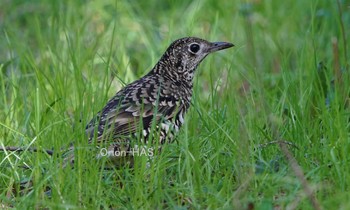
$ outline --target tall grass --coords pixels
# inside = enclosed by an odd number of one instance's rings
[[[325,1],[217,1],[211,0],[181,1],[40,1],[5,1],[0,2],[0,146],[36,147],[40,150],[53,149],[58,155],[50,156],[43,152],[0,152],[0,207],[33,208],[107,208],[148,209],[157,208],[186,209],[220,208],[227,209],[317,209],[310,201],[312,196],[323,209],[350,209],[349,194],[350,177],[349,98],[349,62],[348,47],[349,3],[343,1]],[[157,155],[148,168],[145,157],[139,157],[134,168],[118,168],[109,171],[101,170],[102,161],[95,161],[95,154],[90,154],[84,130],[86,124],[120,88],[148,72],[173,40],[186,36],[196,36],[213,41],[229,41],[235,43],[235,48],[208,56],[196,73],[193,104],[175,144],[165,145],[161,154]],[[61,148],[67,148],[72,141],[77,146],[75,167],[62,169]],[[18,183],[31,177],[34,181],[34,191],[18,196],[12,189],[18,190]],[[285,141],[295,146],[287,146],[300,170],[296,169],[276,141]],[[298,172],[302,173],[312,193],[306,191]],[[45,194],[45,185],[52,188],[50,195]],[[31,169],[22,169],[26,164]]]

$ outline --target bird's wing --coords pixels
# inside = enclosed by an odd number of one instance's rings
[[[140,84],[142,85],[127,87],[120,92],[106,104],[106,105],[86,127],[86,131],[90,137],[90,142],[93,138],[96,131],[96,140],[100,142],[107,138],[115,139],[140,134],[145,127],[150,126],[153,119],[157,122],[164,120],[171,120],[175,115],[180,108],[181,110],[181,105],[177,104],[174,97],[170,95],[163,95],[157,94],[156,86],[152,85],[147,85],[147,83]]]

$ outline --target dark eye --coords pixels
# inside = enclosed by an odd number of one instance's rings
[[[189,49],[191,49],[189,50],[193,53],[197,53],[199,51],[200,47],[198,44],[194,43],[195,44],[191,44]]]

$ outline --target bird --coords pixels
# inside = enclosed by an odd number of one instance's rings
[[[131,151],[140,144],[155,145],[159,145],[159,150],[164,143],[171,143],[185,121],[185,116],[190,107],[193,90],[193,80],[195,72],[199,64],[211,53],[233,47],[234,45],[228,42],[212,42],[196,37],[185,37],[173,41],[152,69],[143,77],[127,85],[115,94],[107,103],[86,126],[86,132],[90,144],[95,143],[98,145],[108,145],[105,149],[107,156],[116,164],[120,162],[121,157],[132,156]],[[74,158],[70,161],[74,164]]]
[[[88,140],[89,145],[93,145],[102,150],[107,152],[103,154],[100,152],[96,155],[98,159],[105,155],[113,167],[125,166],[127,164],[132,167],[136,149],[143,145],[158,146],[156,149],[161,150],[162,145],[173,142],[176,135],[185,121],[185,116],[190,107],[193,89],[193,79],[198,65],[211,53],[233,47],[234,45],[228,42],[210,42],[200,38],[194,37],[183,37],[172,42],[160,59],[150,71],[143,77],[127,85],[116,93],[96,115],[87,124],[85,130]],[[62,168],[69,166],[74,169],[75,151],[76,147],[72,144],[62,156],[63,160]],[[20,193],[30,190],[33,185],[33,180],[26,181],[20,183]],[[28,148],[12,147],[0,147],[0,151],[26,151]],[[45,150],[49,155],[53,155],[53,151],[49,150]],[[35,148],[29,148],[32,152],[40,151]],[[137,156],[141,153],[136,152]]]
[[[132,167],[134,154],[139,155],[141,151],[134,151],[141,148],[140,145],[150,145],[152,150],[146,150],[153,155],[155,149],[161,150],[163,144],[173,142],[176,135],[185,121],[185,116],[190,107],[193,89],[193,79],[198,65],[211,53],[233,47],[234,45],[228,42],[212,42],[196,37],[185,37],[173,41],[152,69],[143,77],[127,85],[116,93],[96,115],[90,121],[86,126],[85,131],[88,138],[89,145],[93,145],[100,149],[100,152],[96,155],[99,159],[105,156],[116,166],[120,166],[128,162]],[[74,152],[75,148],[72,144],[63,155],[63,168],[70,164],[73,168],[75,157]],[[19,151],[23,151],[28,150],[17,147],[5,147],[0,150]],[[45,150],[48,154],[52,155],[53,151]],[[32,150],[37,151],[36,147]],[[158,146],[154,149],[152,146]]]

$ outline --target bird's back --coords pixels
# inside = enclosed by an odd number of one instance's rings
[[[87,126],[86,129],[91,141],[96,138],[99,143],[106,141],[114,144],[123,139],[136,139],[143,140],[147,143],[150,136],[159,136],[159,141],[162,145],[167,140],[172,141],[175,132],[178,131],[184,121],[184,115],[189,107],[192,91],[182,87],[178,87],[174,82],[161,77],[156,74],[149,74],[144,77],[128,85],[116,94],[96,116]]]

